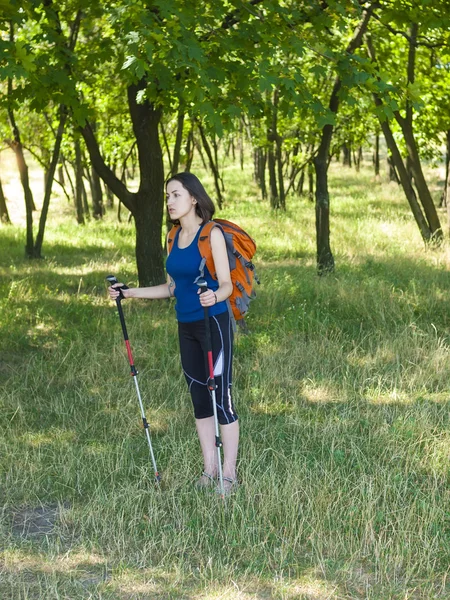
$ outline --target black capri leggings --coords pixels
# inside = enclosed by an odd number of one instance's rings
[[[213,416],[213,410],[211,398],[207,385],[208,376],[206,336],[204,320],[187,323],[178,323],[181,362],[193,403],[195,419],[201,419]],[[233,345],[233,330],[229,314],[226,312],[219,315],[210,317],[210,323],[215,381],[217,386],[216,393],[216,401],[219,424],[228,424],[237,420],[237,415],[235,411],[232,399],[232,367]]]

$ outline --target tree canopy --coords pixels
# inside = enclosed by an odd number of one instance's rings
[[[84,0],[2,1],[0,5],[0,110],[3,117],[2,136],[16,151],[28,206],[27,254],[40,256],[46,213],[58,164],[78,170],[70,196],[87,176],[94,190],[97,176],[130,212],[135,220],[137,267],[141,284],[156,283],[163,278],[162,242],[164,183],[168,168],[187,168],[195,144],[204,150],[208,165],[215,175],[217,202],[222,203],[220,178],[216,156],[218,139],[245,137],[255,151],[255,176],[274,209],[286,207],[286,194],[298,190],[306,168],[315,168],[318,272],[335,268],[331,249],[327,173],[330,157],[342,148],[359,147],[383,131],[396,171],[425,242],[441,240],[443,231],[422,169],[422,160],[437,157],[450,127],[447,94],[450,13],[448,1],[437,4],[427,0],[363,1],[351,0],[315,1],[227,0],[204,2],[200,6],[180,0],[89,2]],[[47,173],[47,186],[37,239],[33,237],[32,202],[27,186],[23,147],[33,151]],[[130,188],[125,177],[129,161],[138,168],[138,188]],[[104,207],[99,199],[93,216],[101,218]],[[82,194],[77,201],[79,219],[82,223]]]

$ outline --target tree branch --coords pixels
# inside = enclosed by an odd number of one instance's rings
[[[106,164],[101,154],[97,140],[89,122],[87,122],[84,126],[79,128],[88,149],[92,164],[98,174],[129,211],[133,213],[134,209],[134,196]]]
[[[407,40],[409,44],[417,48],[421,46],[431,49],[445,47],[449,47],[450,44],[444,42],[440,42],[432,43],[429,41],[421,41],[421,39],[427,40],[420,36],[414,37],[405,32],[396,29],[391,25],[382,21],[382,15],[373,14],[373,17],[385,28],[391,33],[396,36],[400,36]]]

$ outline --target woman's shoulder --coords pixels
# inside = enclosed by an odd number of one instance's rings
[[[224,239],[224,235],[222,229],[219,225],[216,225],[212,227],[210,234],[211,236],[211,240],[215,240]]]

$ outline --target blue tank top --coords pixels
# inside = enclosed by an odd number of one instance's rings
[[[175,283],[176,312],[178,321],[184,323],[192,322],[204,319],[204,310],[200,303],[198,293],[199,287],[193,282],[200,274],[199,270],[200,264],[202,259],[198,247],[198,240],[202,227],[199,227],[199,231],[189,246],[180,250],[178,246],[178,239],[181,228],[177,230],[172,249],[166,261],[166,270]],[[212,316],[224,313],[228,310],[226,302],[219,302],[209,308],[209,315]],[[214,280],[205,265],[204,276],[209,289],[216,291],[219,286],[218,281]]]

